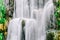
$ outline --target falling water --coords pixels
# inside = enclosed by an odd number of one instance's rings
[[[38,32],[38,36],[37,40],[45,40],[46,38],[46,30],[49,24],[51,27],[51,20],[50,19],[52,15],[53,17],[52,16],[53,24],[53,28],[55,26],[54,21],[55,21],[54,18],[55,20],[54,15],[54,6],[52,0],[50,0],[45,4],[44,9],[40,9],[42,8],[38,9],[40,10],[36,9],[33,11],[33,15],[32,18],[36,19],[38,22],[38,28],[37,26]]]
[[[51,0],[49,0],[44,7],[44,10],[41,16],[42,16],[40,27],[41,29],[40,33],[41,32],[40,34],[42,35],[40,35],[43,39],[44,40],[46,39],[46,30],[49,24],[51,27],[50,23],[51,25],[51,20],[50,19],[52,15],[53,17],[52,16],[53,24],[54,25],[54,8],[53,1]],[[54,27],[55,26],[53,26],[53,27]],[[42,40],[42,39],[41,38],[41,40]]]
[[[44,1],[42,0],[15,0],[14,3],[15,7],[13,8],[15,9],[13,14],[13,18],[17,18],[21,17],[28,18],[32,18],[32,16],[34,9],[36,9],[43,8],[44,4]]]
[[[14,11],[13,18],[21,18],[19,17],[29,18],[29,7],[28,3],[29,5],[28,0],[16,0],[14,1],[15,5],[14,9],[16,9]]]
[[[14,14],[15,18],[22,17],[23,17],[23,0],[15,0],[15,16]]]
[[[18,33],[16,36],[17,39],[14,38],[14,39],[11,40],[17,40],[18,39],[19,40],[21,38],[21,35],[20,34],[21,34],[21,28],[22,26],[21,25],[22,20],[25,20],[25,34],[27,35],[25,37],[26,37],[26,40],[45,40],[46,39],[46,28],[47,28],[48,24],[52,23],[50,22],[50,16],[53,15],[53,20],[54,20],[54,14],[53,13],[54,13],[54,6],[53,6],[53,2],[51,0],[48,1],[44,7],[44,9],[40,8],[41,7],[40,4],[39,5],[37,5],[38,4],[37,2],[38,2],[37,0],[31,0],[29,2],[27,0],[24,0],[24,1],[23,0],[17,0],[15,1],[17,3],[15,4],[16,8],[14,12],[15,15],[14,16],[16,18],[16,17],[19,18],[19,17],[24,17],[24,18],[21,18],[21,20],[20,19],[15,19],[12,21],[13,23],[10,23],[10,26],[12,28],[12,26],[11,25],[14,24],[13,28],[15,28],[15,32]],[[20,29],[18,29],[19,33],[18,32],[16,32],[17,30],[16,27],[15,27],[17,24]],[[36,19],[36,21],[34,20],[27,19],[27,17],[29,18],[30,16],[32,19]],[[9,33],[10,30],[10,28],[8,28],[8,33]],[[11,33],[15,34],[14,31],[12,30],[13,32]],[[38,22],[38,27],[36,21]],[[13,38],[13,35],[10,37]],[[8,40],[10,39],[7,36]],[[37,4],[35,5],[35,1]],[[20,37],[18,36],[18,34],[20,35]],[[11,34],[8,34],[8,36]],[[41,5],[43,5],[41,4]],[[17,11],[15,12],[15,11]],[[19,21],[21,21],[19,22]],[[15,24],[15,23],[17,23]],[[36,1],[37,1],[37,2]],[[54,24],[54,23],[53,23]],[[20,30],[20,31],[19,31]]]
[[[22,26],[21,27],[22,23],[20,23],[24,20],[25,21],[25,25],[24,29],[25,33],[25,40],[35,40],[35,36],[36,38],[35,33],[36,32],[38,31],[35,31],[37,26],[37,22],[33,19],[21,18],[16,18],[12,20],[11,21],[9,24],[8,29],[8,33],[7,40],[20,40],[21,38]],[[13,25],[12,26],[12,24],[13,24]],[[11,29],[10,30],[10,28],[11,28]]]

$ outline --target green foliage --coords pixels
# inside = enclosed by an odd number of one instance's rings
[[[5,23],[6,13],[6,8],[4,2],[6,0],[0,0],[0,24],[4,24]],[[2,30],[0,28],[0,40],[3,40],[4,36],[3,37],[4,34]]]
[[[60,28],[60,1],[58,0],[59,1],[54,4],[56,5],[55,14],[54,12],[56,19],[56,23],[58,26],[58,31]]]
[[[5,18],[0,18],[0,23],[3,24],[4,24],[5,20]]]
[[[0,40],[3,40],[3,33],[0,33]]]
[[[0,0],[0,24],[3,24],[5,22],[6,14],[6,8],[4,4],[4,0]]]
[[[54,33],[50,32],[48,34],[47,32],[46,40],[54,40]]]

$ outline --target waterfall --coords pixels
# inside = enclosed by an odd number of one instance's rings
[[[46,28],[47,28],[49,24],[51,24],[50,17],[53,16],[52,18],[53,22],[53,26],[54,24],[54,20],[55,22],[54,17],[54,6],[52,0],[47,1],[49,2],[45,1],[48,2],[44,5],[44,9],[43,6],[43,0],[15,0],[16,5],[15,3],[16,8],[15,6],[14,15],[13,13],[14,16],[13,17],[17,18],[15,19],[14,19],[9,23],[8,32],[7,40],[10,40],[8,39],[13,40],[20,40],[21,38],[21,28],[22,30],[21,26],[22,28],[21,23],[23,19],[25,22],[25,33],[26,37],[25,35],[25,40],[45,40],[46,38]],[[41,2],[40,3],[40,1],[41,1]],[[31,18],[31,19],[30,20],[30,18]],[[35,22],[35,20],[36,20],[36,21]],[[52,25],[50,25],[50,26],[51,26]],[[14,29],[13,30],[13,28],[14,28]],[[11,31],[11,32],[10,33],[10,31]],[[9,36],[10,36],[10,37],[9,38]],[[14,38],[14,36],[15,36],[15,37]]]
[[[14,3],[15,7],[13,8],[15,9],[13,14],[13,18],[19,18],[20,17],[29,18],[29,9],[28,0],[16,0],[14,1],[15,5]]]
[[[23,17],[23,0],[15,0],[16,4],[15,7],[16,5],[16,14],[15,14],[17,18],[19,17]]]
[[[38,32],[38,36],[37,40],[45,40],[46,38],[46,30],[49,24],[50,28],[52,26],[51,23],[51,19],[50,19],[51,17],[53,21],[52,23],[54,28],[55,27],[55,23],[54,22],[55,22],[54,9],[53,1],[51,0],[49,0],[44,6],[44,8],[35,9],[33,10],[33,14],[32,18],[37,20],[38,24],[38,28],[37,26]],[[52,17],[52,16],[53,16],[54,17]]]
[[[54,7],[53,2],[54,1],[50,0],[45,4],[43,12],[41,16],[42,17],[41,21],[40,28],[42,28],[40,32],[41,32],[41,37],[43,37],[43,40],[47,39],[46,38],[46,30],[49,24],[49,26],[51,26],[50,23],[51,25],[51,20],[50,19],[52,15],[53,17],[52,16],[53,24],[54,25]],[[54,27],[55,26],[53,26],[53,27]],[[44,37],[44,35],[45,35],[45,36]],[[41,40],[42,40],[42,39],[41,38]]]
[[[29,18],[30,17],[29,14],[29,9],[30,11],[29,6],[29,1],[28,0],[24,0],[23,3],[23,17],[25,18]]]
[[[24,20],[25,21],[25,25],[24,29],[25,33],[25,40],[35,40],[36,34],[34,34],[38,31],[35,31],[37,27],[37,22],[33,19],[21,18],[14,18],[16,19],[12,19],[9,24],[8,29],[8,31],[7,40],[21,40],[21,36],[22,28],[22,21]]]
[[[42,20],[44,21],[42,23],[45,22],[45,25],[51,24],[51,19],[50,18],[52,17],[53,23],[54,24],[54,21],[55,21],[54,19],[56,18],[54,18],[54,5],[53,5],[53,1],[52,0],[48,1],[46,4],[44,8],[44,11],[42,15]],[[50,26],[52,26],[50,25]],[[52,16],[53,16],[53,17]],[[43,19],[44,19],[44,20]],[[47,22],[47,23],[46,23]]]
[[[34,9],[36,9],[43,8],[44,2],[43,4],[43,0],[15,0],[14,6],[15,5],[14,9],[15,9],[13,14],[13,18],[17,18],[21,17],[28,18],[32,18],[33,14],[32,16]]]
[[[43,0],[30,0],[31,3],[30,4],[31,14],[31,18],[33,18],[34,13],[35,15],[35,10],[37,10],[40,11],[38,10],[43,11],[39,9],[43,9],[44,5],[43,1],[44,2]],[[37,14],[37,13],[36,12],[36,14]]]

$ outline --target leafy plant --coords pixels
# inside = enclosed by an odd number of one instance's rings
[[[57,29],[60,30],[60,1],[58,0],[58,2],[56,2],[56,3],[55,7],[56,5],[55,14],[54,12],[56,19],[56,23],[58,27]]]
[[[4,0],[0,0],[0,24],[4,24],[6,19],[6,14],[5,16],[6,12],[6,6],[5,8]],[[3,40],[4,37],[4,27],[0,26],[3,28],[3,30],[0,29],[0,40]]]
[[[3,40],[3,33],[0,33],[0,40]]]
[[[50,32],[48,34],[47,32],[46,40],[54,40],[54,33]]]

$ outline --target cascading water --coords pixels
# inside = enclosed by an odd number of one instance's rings
[[[12,17],[19,18],[19,17],[24,17],[20,19],[15,19],[9,24],[10,26],[8,27],[8,36],[7,36],[7,40],[20,40],[21,36],[20,34],[21,34],[21,28],[22,26],[21,25],[22,20],[25,20],[26,24],[25,24],[25,34],[27,35],[25,37],[26,39],[25,40],[45,40],[46,39],[46,28],[47,28],[48,24],[52,23],[50,22],[50,17],[51,17],[51,15],[53,15],[53,21],[54,21],[54,14],[53,14],[54,13],[54,6],[52,0],[50,0],[46,3],[46,5],[44,6],[44,9],[43,8],[40,8],[41,7],[39,3],[41,3],[39,2],[40,0],[38,1],[37,0],[29,0],[29,3],[28,0],[15,0],[15,2],[16,4],[15,5],[17,6],[15,7],[16,8],[14,12],[14,16]],[[27,18],[32,18],[32,19],[36,19],[36,21],[28,19]],[[13,36],[16,32],[15,39],[14,36]],[[38,27],[36,21],[38,22]],[[9,38],[9,35],[11,35],[11,37]],[[13,28],[15,29],[13,30]],[[19,29],[17,30],[17,28]],[[36,5],[35,2],[36,2]],[[43,4],[40,4],[43,5]],[[43,3],[43,1],[42,2]],[[15,11],[17,11],[15,12]],[[12,24],[14,24],[12,25]],[[9,28],[9,27],[11,27]],[[10,32],[10,31],[12,31]],[[37,2],[36,1],[37,1]],[[39,3],[38,3],[39,2]],[[39,4],[39,5],[38,5]],[[26,19],[25,19],[26,18]],[[54,24],[54,23],[53,23]],[[10,29],[11,28],[11,29]],[[18,33],[19,32],[19,33]]]
[[[44,3],[43,2],[45,1],[41,0],[15,0],[14,3],[15,7],[13,8],[15,9],[13,14],[13,18],[23,17],[26,18],[32,18],[34,9],[44,8],[43,7]]]
[[[19,18],[17,17],[23,17],[23,0],[15,0],[15,7],[16,5],[15,9],[16,7],[15,11],[16,9],[15,17]]]
[[[38,27],[35,29],[38,29],[38,35],[37,40],[46,40],[46,30],[48,27],[49,25],[51,27],[52,26],[51,23],[51,17],[53,21],[53,27],[55,27],[55,25],[54,20],[55,22],[54,13],[54,7],[53,2],[54,1],[50,0],[45,4],[44,9],[39,8],[41,9],[37,10],[39,9],[35,9],[33,12],[33,19],[36,19],[38,22]]]
[[[15,3],[14,6],[15,4],[14,11],[13,18],[21,18],[19,17],[29,18],[29,9],[28,0],[15,0],[14,3]]]
[[[49,25],[51,28],[51,17],[53,21],[53,28],[54,26],[54,20],[55,22],[54,17],[54,8],[53,1],[51,0],[49,0],[44,7],[44,11],[41,16],[42,16],[40,27],[42,28],[40,32],[41,32],[41,37],[43,37],[43,40],[47,39],[46,38],[46,30]],[[44,35],[45,35],[45,36],[44,37]],[[41,40],[42,40],[42,39],[41,38]]]
[[[22,34],[21,36],[22,28],[22,22],[24,19],[25,25],[25,27],[23,28],[25,32],[25,39],[23,40],[35,40],[35,36],[36,38],[35,33],[36,32],[38,31],[35,31],[37,26],[37,22],[33,19],[21,18],[15,18],[17,19],[12,19],[14,20],[10,21],[8,28],[8,33],[7,40],[21,40],[21,38]]]

